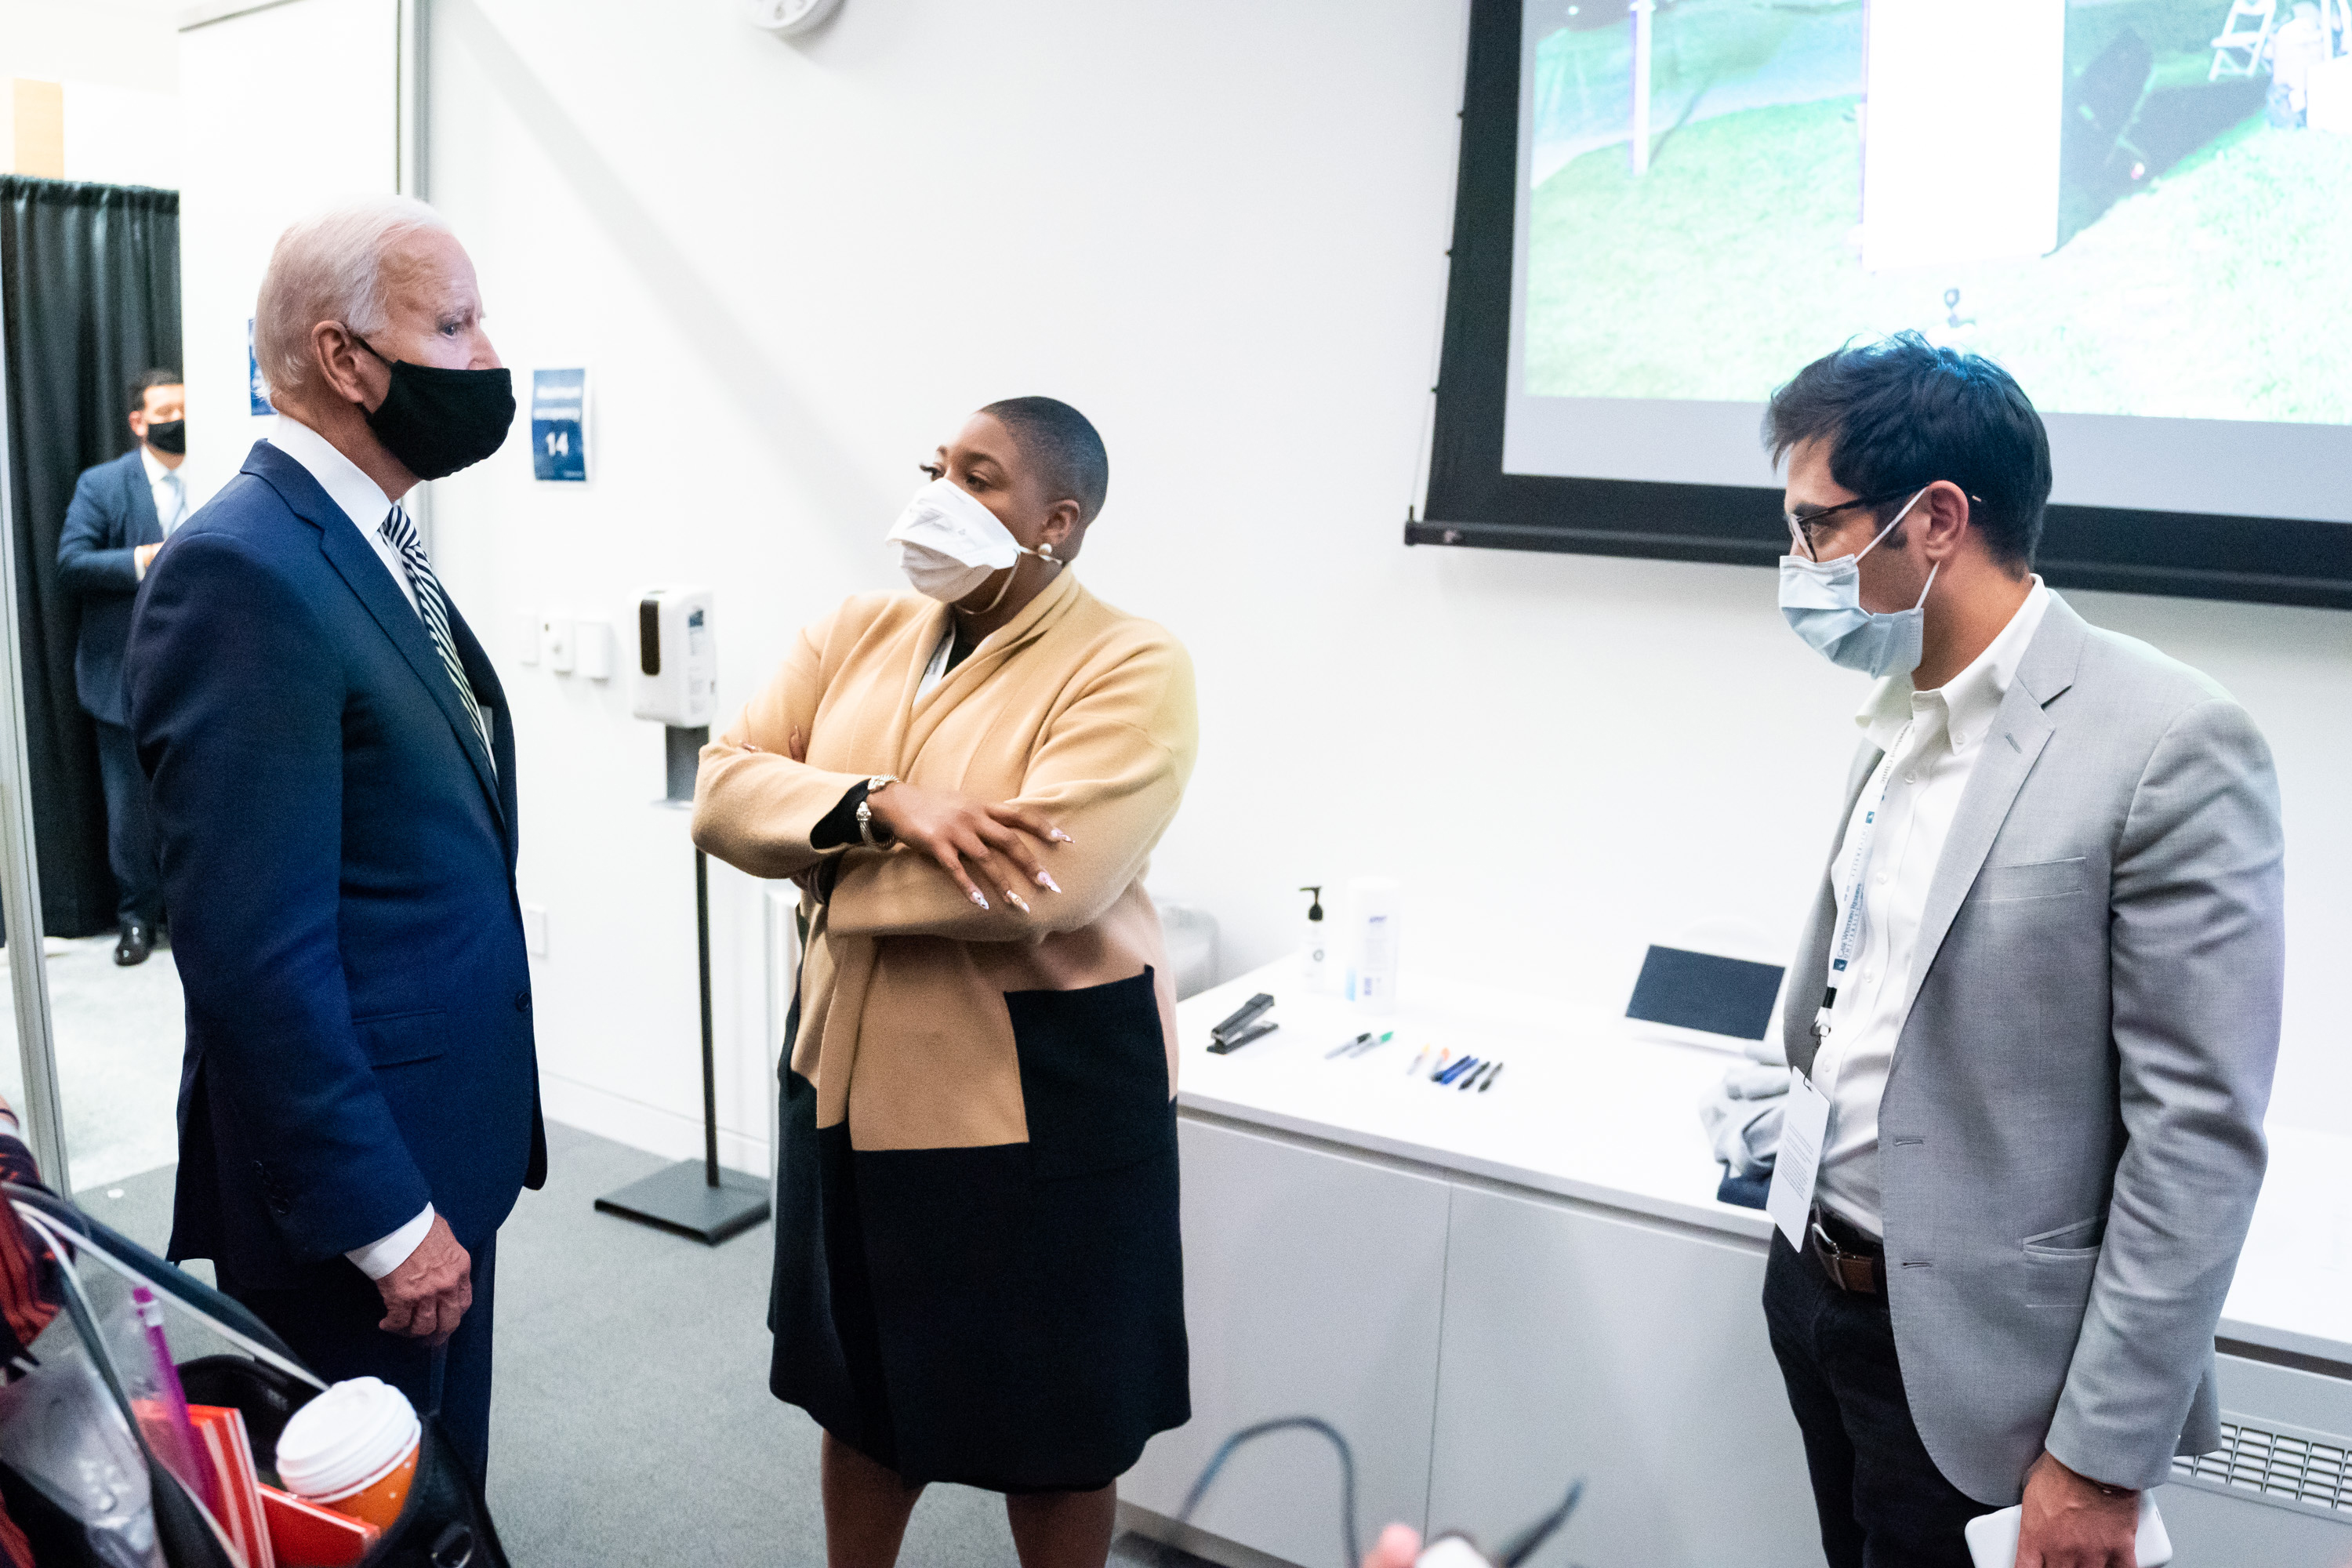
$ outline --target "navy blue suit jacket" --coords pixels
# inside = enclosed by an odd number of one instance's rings
[[[452,607],[460,661],[493,722],[493,771],[426,629],[370,544],[299,464],[267,441],[255,446],[240,475],[175,532],[139,590],[127,657],[131,728],[152,789],[187,1020],[172,1258],[211,1257],[252,1287],[299,1285],[434,1205],[464,1246],[477,1250],[545,1169],[526,954],[514,885],[516,796],[511,720],[489,659]]]
[[[137,546],[162,542],[164,536],[138,447],[123,456],[84,471],[79,478],[61,531],[58,558],[61,584],[79,599],[80,618],[75,664],[77,692],[82,706],[100,720],[121,726],[128,723],[122,665],[134,595],[141,584],[133,556]]]

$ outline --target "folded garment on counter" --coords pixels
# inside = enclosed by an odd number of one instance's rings
[[[1788,1068],[1773,1048],[1759,1041],[1747,1048],[1751,1060],[1732,1066],[1701,1100],[1698,1111],[1717,1160],[1735,1177],[1755,1177],[1769,1173],[1775,1162],[1784,1101],[1789,1089]]]

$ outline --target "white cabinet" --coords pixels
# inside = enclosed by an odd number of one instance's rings
[[[1427,1498],[1446,1251],[1448,1186],[1441,1179],[1184,1116],[1180,1121],[1184,1257],[1193,1417],[1188,1426],[1159,1436],[1120,1485],[1122,1499],[1171,1518],[1216,1446],[1242,1426],[1284,1415],[1320,1415],[1348,1436],[1359,1461],[1360,1512],[1368,1534],[1386,1520],[1422,1524]],[[1192,1522],[1215,1534],[1307,1568],[1340,1568],[1339,1466],[1328,1443],[1308,1433],[1283,1433],[1253,1442],[1232,1459]]]
[[[1156,1438],[1120,1485],[1121,1500],[1169,1520],[1216,1446],[1240,1426],[1290,1414],[1320,1415],[1347,1435],[1360,1461],[1359,1525],[1367,1542],[1385,1521],[1466,1531],[1494,1547],[1554,1506],[1572,1479],[1588,1483],[1580,1510],[1528,1568],[1818,1568],[1822,1555],[1801,1446],[1769,1342],[1759,1300],[1766,1258],[1760,1242],[1395,1161],[1189,1111],[1179,1120],[1193,1420]],[[1232,1460],[1192,1523],[1246,1552],[1198,1542],[1223,1561],[1339,1566],[1338,1465],[1318,1436],[1286,1433],[1255,1442]],[[2183,1568],[2326,1568],[2352,1560],[2352,1514],[2174,1484],[2161,1494]],[[2352,1383],[2224,1355],[2221,1395],[2228,1420],[2339,1447],[2352,1429]]]
[[[1555,1504],[1575,1477],[1588,1483],[1580,1510],[1530,1568],[1576,1563],[1592,1568],[1819,1568],[1821,1551],[1799,1433],[1791,1417],[1759,1306],[1765,1256],[1756,1245],[1465,1184],[1454,1189],[1430,1521],[1497,1544]]]

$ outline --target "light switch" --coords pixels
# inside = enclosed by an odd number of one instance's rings
[[[547,911],[544,907],[524,904],[521,909],[527,952],[530,956],[544,957],[548,952]]]
[[[515,654],[519,662],[525,666],[536,666],[541,660],[541,618],[534,614],[517,616],[514,621]]]
[[[576,658],[579,673],[593,680],[607,680],[612,677],[614,659],[614,637],[609,623],[598,621],[583,621],[576,625]]]
[[[541,647],[549,668],[557,673],[569,673],[575,668],[575,626],[572,620],[550,618],[542,622],[541,636]]]

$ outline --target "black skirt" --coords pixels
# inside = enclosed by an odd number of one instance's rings
[[[771,1388],[839,1439],[910,1480],[957,1482],[1010,1493],[1098,1489],[1130,1468],[1150,1436],[1189,1420],[1188,1353],[1182,1310],[1176,1143],[1150,971],[1133,979],[1077,991],[1009,993],[1030,1142],[977,1148],[856,1151],[845,1124],[816,1129],[814,1086],[787,1068],[782,1073]]]

